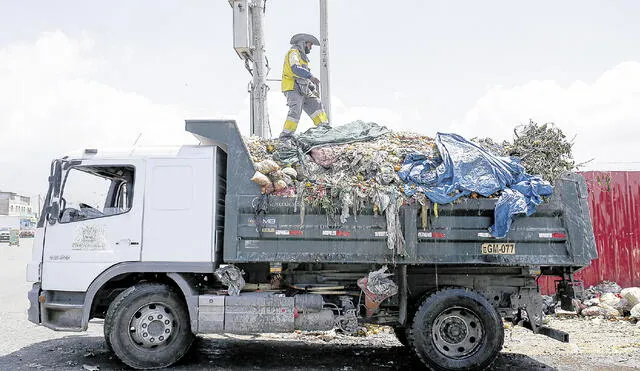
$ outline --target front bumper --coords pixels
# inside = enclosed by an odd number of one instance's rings
[[[33,323],[39,325],[41,324],[40,315],[40,304],[38,299],[41,291],[41,284],[38,282],[33,284],[32,289],[28,293],[28,299],[30,305],[28,309],[28,320]]]
[[[43,291],[41,288],[41,282],[33,283],[32,289],[28,293],[29,306],[28,311],[28,320],[35,324],[43,326],[56,331],[68,331],[77,332],[86,330],[86,325],[83,329],[81,325],[84,311],[84,293],[74,293],[58,291]]]

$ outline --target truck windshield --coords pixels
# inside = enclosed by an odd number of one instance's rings
[[[133,193],[134,167],[84,166],[72,167],[67,173],[62,188],[60,222],[65,223],[121,214],[130,210]]]

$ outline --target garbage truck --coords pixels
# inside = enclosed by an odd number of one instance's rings
[[[506,237],[497,239],[487,232],[493,221],[496,198],[463,198],[438,208],[401,204],[395,221],[403,234],[405,251],[400,255],[388,248],[389,224],[384,215],[365,210],[343,223],[308,205],[302,216],[299,199],[262,194],[259,186],[250,180],[256,168],[234,120],[186,120],[185,127],[201,144],[151,149],[138,147],[124,151],[89,148],[52,160],[48,190],[34,240],[32,259],[27,266],[27,280],[34,283],[28,293],[28,320],[55,331],[86,331],[90,320],[102,320],[106,345],[125,364],[135,369],[168,367],[181,359],[190,348],[196,335],[217,333],[248,334],[335,330],[351,335],[367,323],[392,326],[400,342],[411,349],[426,368],[453,370],[481,369],[490,365],[503,347],[505,322],[511,322],[561,342],[569,342],[569,334],[544,325],[543,300],[537,282],[541,276],[555,276],[558,302],[566,309],[571,309],[572,299],[582,294],[582,283],[572,277],[597,257],[584,178],[568,171],[555,182],[553,195],[530,216],[515,217]]]

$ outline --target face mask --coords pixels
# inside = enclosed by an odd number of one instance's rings
[[[306,46],[305,45],[304,50],[305,54],[309,54],[310,52],[310,48]]]

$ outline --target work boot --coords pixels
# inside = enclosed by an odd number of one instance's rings
[[[322,123],[318,125],[317,128],[321,128],[327,130],[331,129],[331,125],[328,123]]]
[[[293,136],[292,133],[288,133],[284,132],[279,135],[280,146],[286,148],[291,148],[295,146],[295,141]]]

